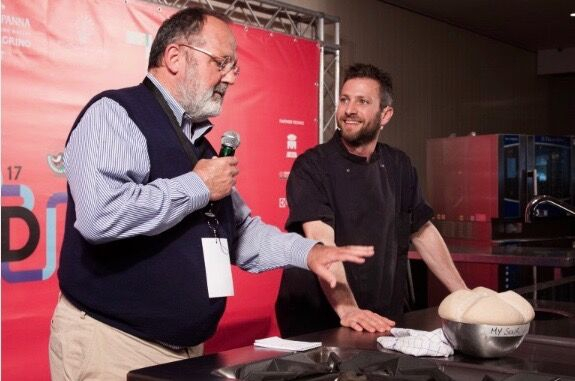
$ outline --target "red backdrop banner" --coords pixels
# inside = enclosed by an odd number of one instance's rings
[[[93,0],[2,1],[2,116],[2,379],[35,380],[49,379],[48,358],[48,342],[50,319],[58,294],[57,268],[67,199],[62,154],[69,130],[80,109],[93,95],[105,89],[131,86],[140,82],[146,73],[147,59],[152,40],[161,22],[177,10],[139,1]],[[234,24],[241,74],[236,83],[227,93],[222,115],[213,120],[215,127],[209,138],[216,148],[223,132],[232,128],[240,133],[242,142],[237,154],[240,161],[240,176],[237,187],[255,215],[260,215],[267,222],[281,227],[286,219],[285,182],[294,159],[306,149],[317,143],[319,49],[316,42]],[[231,297],[217,333],[206,345],[207,351],[216,351],[251,344],[254,339],[277,334],[273,307],[279,283],[280,270],[254,275],[233,268],[235,296]]]

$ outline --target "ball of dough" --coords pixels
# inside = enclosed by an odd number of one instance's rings
[[[484,287],[478,287],[472,290],[459,290],[452,293],[445,298],[440,305],[438,311],[440,317],[452,321],[472,324],[513,325],[528,323],[534,318],[535,314],[533,309],[529,302],[517,293],[510,291],[499,293]]]
[[[520,312],[523,317],[523,323],[527,323],[534,319],[535,315],[535,311],[529,302],[524,298],[515,292],[513,291],[507,291],[498,294],[500,298],[507,302],[509,305],[513,306],[516,310]]]
[[[466,310],[461,320],[465,323],[478,324],[505,325],[523,324],[523,315],[517,310],[496,294],[495,295],[483,297]]]
[[[471,306],[473,304],[483,296],[470,290],[465,290],[461,289],[452,293],[445,298],[440,305],[438,311],[440,318],[458,322],[463,322],[463,315]]]
[[[472,292],[476,293],[482,296],[489,296],[497,294],[497,292],[488,288],[480,286],[473,289]]]

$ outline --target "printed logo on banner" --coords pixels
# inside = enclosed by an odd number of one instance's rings
[[[278,120],[279,124],[288,125],[293,125],[304,126],[305,124],[306,123],[302,120],[297,120],[282,118],[281,118]]]
[[[287,150],[286,154],[286,158],[297,158],[297,151],[296,153],[297,147],[297,135],[293,134],[288,134],[287,137],[287,144],[286,146]]]
[[[280,180],[287,180],[289,176],[290,172],[291,171],[280,171],[278,175]]]
[[[53,172],[58,175],[63,175],[65,171],[64,167],[63,152],[60,152],[55,155],[48,154],[47,159],[48,165],[52,171]]]
[[[29,18],[11,14],[4,14],[5,6],[2,2],[2,9],[3,13],[1,16],[2,36],[1,40],[3,45],[29,48],[33,45],[30,38],[31,32],[31,23]]]
[[[280,208],[287,208],[288,205],[287,198],[283,197],[280,197],[278,201],[279,207]]]
[[[4,201],[1,210],[2,235],[1,246],[1,259],[2,263],[1,272],[2,279],[10,283],[41,281],[49,279],[55,272],[56,268],[57,212],[57,206],[67,202],[67,194],[63,192],[58,192],[51,195],[46,204],[46,244],[45,263],[43,268],[20,270],[12,270],[10,263],[26,260],[36,251],[40,238],[40,223],[33,211],[35,200],[34,194],[28,186],[24,185],[1,185],[1,199],[16,198],[22,199],[22,204],[18,206],[4,206]],[[17,221],[26,225],[28,234],[23,245],[21,242],[16,248],[12,245],[10,224]],[[14,167],[14,171],[10,166],[10,176],[16,176],[22,169]]]

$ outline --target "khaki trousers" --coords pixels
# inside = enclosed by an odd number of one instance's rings
[[[60,295],[51,323],[51,332],[49,346],[49,355],[52,381],[91,380],[126,380],[127,374],[130,370],[199,356],[203,354],[203,344],[179,350],[173,350],[158,344],[140,339],[92,318],[72,305],[66,298]]]

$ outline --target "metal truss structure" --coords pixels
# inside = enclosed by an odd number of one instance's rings
[[[161,5],[178,8],[182,8],[192,5],[199,5],[225,14],[238,24],[257,27],[317,41],[320,45],[320,59],[318,91],[319,110],[318,115],[319,139],[322,143],[326,136],[331,136],[336,126],[335,113],[337,101],[339,96],[340,56],[340,22],[339,17],[331,16],[325,14],[273,0],[143,0]]]

